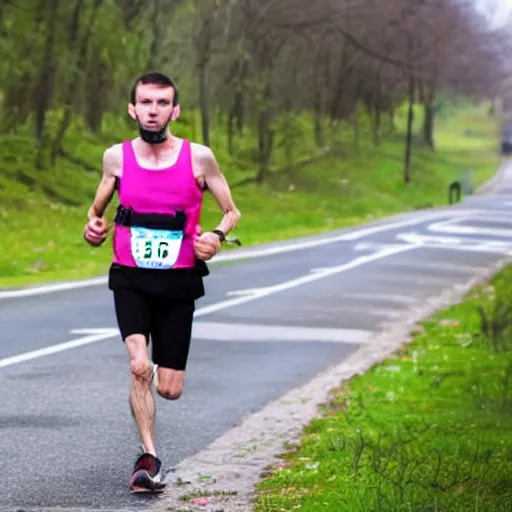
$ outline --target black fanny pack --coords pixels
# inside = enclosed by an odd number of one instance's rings
[[[156,214],[152,213],[146,214],[137,213],[131,208],[126,208],[122,205],[118,205],[114,222],[119,225],[128,227],[133,226],[142,227],[150,229],[156,229],[178,231],[182,231],[185,229],[186,219],[186,214],[182,211],[176,211],[175,215]]]

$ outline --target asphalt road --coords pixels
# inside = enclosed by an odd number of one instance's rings
[[[200,450],[247,415],[351,354],[386,322],[395,322],[410,308],[454,284],[464,282],[481,269],[512,253],[512,167],[507,163],[494,193],[470,197],[454,207],[410,213],[361,227],[297,241],[289,251],[286,243],[242,251],[245,259],[211,267],[212,275],[207,278],[207,296],[199,301],[184,394],[178,402],[166,402],[157,396],[157,440],[163,462],[169,467]],[[0,293],[0,388],[1,392],[0,427],[0,510],[82,509],[141,510],[152,504],[129,494],[128,481],[139,445],[128,407],[130,374],[124,346],[117,333],[111,295],[104,283],[95,286],[14,297]]]

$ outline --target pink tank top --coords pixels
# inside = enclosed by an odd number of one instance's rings
[[[174,215],[176,211],[183,211],[186,216],[184,232],[152,230],[130,226],[115,225],[113,240],[113,263],[131,267],[154,268],[193,268],[196,262],[193,244],[196,228],[200,221],[203,193],[197,184],[193,174],[190,141],[184,140],[175,164],[164,169],[154,170],[141,167],[138,163],[132,145],[132,140],[122,142],[123,167],[118,190],[120,203],[127,208],[131,208],[137,213],[167,214]]]

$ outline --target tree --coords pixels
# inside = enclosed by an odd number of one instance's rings
[[[38,149],[36,164],[42,171],[56,159],[73,157],[65,148],[68,133],[74,122],[83,121],[91,131],[102,137],[104,116],[126,118],[126,103],[133,78],[145,70],[160,69],[178,79],[184,111],[200,113],[202,142],[210,146],[212,129],[226,130],[229,154],[237,155],[237,138],[243,133],[251,133],[258,170],[253,179],[264,182],[277,151],[284,151],[288,168],[293,166],[298,115],[311,115],[314,121],[311,135],[320,150],[334,139],[339,143],[339,127],[348,122],[353,126],[355,144],[359,139],[362,113],[371,120],[374,144],[379,144],[387,125],[391,130],[397,105],[408,104],[408,121],[404,144],[404,182],[411,182],[411,154],[416,143],[435,151],[434,127],[441,93],[490,98],[510,72],[507,56],[512,42],[506,26],[495,30],[483,24],[470,0],[320,0],[313,3],[303,0],[35,0],[8,0],[0,5],[0,48],[4,57],[0,63],[3,131],[16,131],[30,122]],[[413,135],[413,108],[419,101],[424,107],[424,122],[419,139]],[[47,123],[49,112],[57,122]]]

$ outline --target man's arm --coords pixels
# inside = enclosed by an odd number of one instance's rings
[[[221,221],[215,229],[219,230],[226,234],[235,228],[241,216],[240,212],[234,203],[228,183],[224,176],[220,170],[215,157],[211,149],[206,146],[196,145],[196,157],[201,169],[201,174],[204,179],[206,185],[215,198],[223,214]]]
[[[103,173],[102,178],[99,184],[92,204],[87,213],[87,219],[90,220],[97,217],[101,218],[112,198],[115,191],[116,179],[119,175],[120,167],[120,153],[118,147],[112,146],[105,151],[103,157]]]
[[[97,190],[92,204],[87,213],[87,223],[84,230],[84,237],[87,242],[94,246],[99,246],[104,242],[107,236],[108,228],[107,223],[103,217],[105,211],[115,192],[116,178],[120,174],[122,154],[119,145],[110,147],[104,152],[103,159],[103,175]]]

